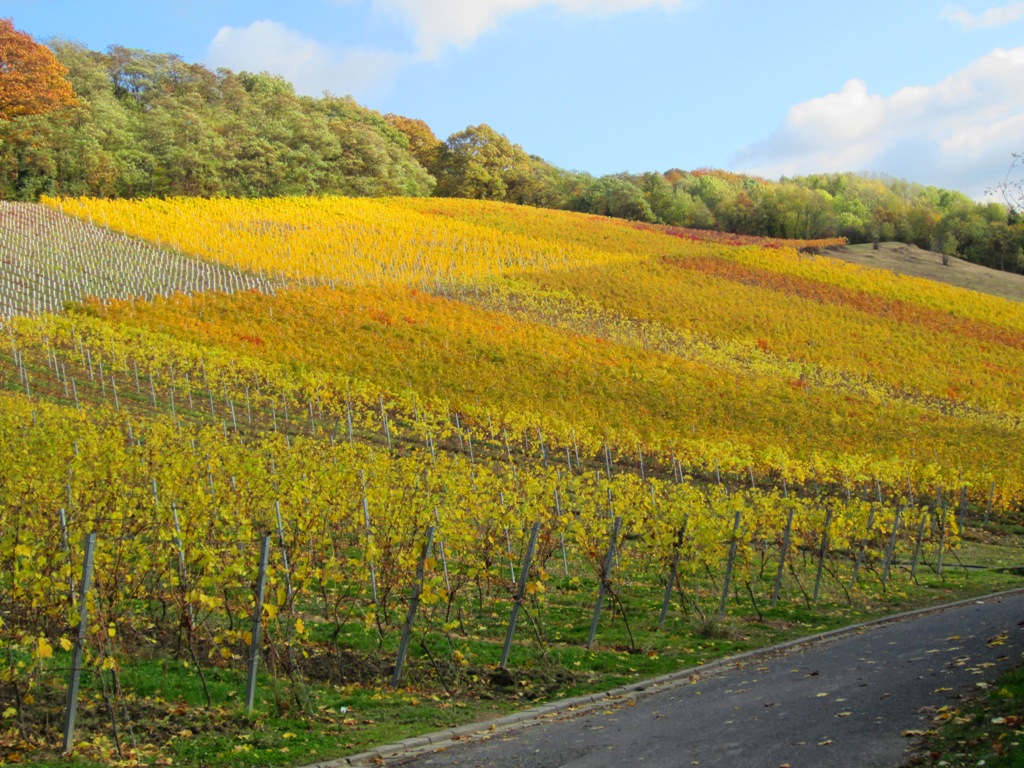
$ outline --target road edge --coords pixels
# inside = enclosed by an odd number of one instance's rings
[[[638,696],[688,681],[694,677],[741,666],[745,663],[886,625],[975,604],[1024,593],[1024,586],[1014,589],[978,596],[883,617],[745,652],[605,691],[555,701],[491,720],[478,722],[412,737],[349,756],[306,765],[298,768],[344,768],[379,763],[384,759],[434,749],[475,736],[485,736],[538,724],[547,718],[570,711],[583,713],[612,701],[627,701]]]

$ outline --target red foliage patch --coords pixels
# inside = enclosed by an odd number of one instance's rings
[[[749,285],[792,295],[825,304],[849,307],[873,316],[894,320],[938,332],[949,333],[981,342],[996,343],[1024,351],[1024,334],[977,320],[958,317],[939,310],[901,300],[872,295],[837,285],[797,276],[784,274],[719,258],[701,257],[678,259],[666,257],[663,261],[678,267]]]
[[[390,315],[382,310],[374,308],[368,309],[368,314],[372,320],[386,326],[390,326],[394,324]]]
[[[817,253],[829,247],[843,245],[848,242],[846,238],[828,238],[813,240],[792,240],[745,235],[709,230],[694,229],[663,225],[655,225],[632,221],[631,226],[641,230],[657,232],[682,239],[701,242],[712,242],[723,245],[736,246],[756,246],[764,248],[773,248],[790,247],[801,252]]]

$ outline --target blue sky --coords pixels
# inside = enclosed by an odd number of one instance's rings
[[[962,0],[956,4],[918,0],[386,0],[133,0],[5,0],[0,13],[37,38],[66,37],[102,51],[113,44],[181,55],[187,61],[284,75],[304,94],[350,94],[370,108],[424,119],[441,139],[471,124],[487,123],[529,151],[561,167],[594,173],[712,167],[759,173],[768,177],[830,171],[878,172],[960,190],[977,197],[1002,180],[1015,152],[1024,152],[1024,1]]]

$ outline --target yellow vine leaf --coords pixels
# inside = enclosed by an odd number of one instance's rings
[[[45,638],[42,637],[38,638],[37,647],[35,653],[35,657],[39,659],[48,658],[52,658],[53,654],[53,648]]]

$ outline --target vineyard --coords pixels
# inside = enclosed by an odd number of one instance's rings
[[[508,702],[582,688],[612,667],[627,679],[715,652],[715,642],[682,649],[680,638],[714,637],[734,624],[763,640],[893,604],[920,590],[973,589],[962,555],[968,530],[1021,524],[1023,308],[1008,301],[823,259],[812,252],[826,243],[722,242],[702,233],[465,200],[324,200],[45,200],[46,207],[1,205],[0,244],[6,281],[0,364],[0,644],[0,706],[4,716],[0,760],[59,752],[68,667],[83,667],[84,718],[74,751],[100,762],[151,764],[178,754],[173,733],[137,738],[146,717],[182,706],[148,690],[139,668],[173,669],[199,710],[224,714],[186,717],[190,734],[287,715],[300,735],[220,746],[241,765],[294,764],[343,754],[375,737],[371,720],[338,714],[339,691],[393,691],[455,701],[502,691]],[[986,574],[984,585],[1014,584],[1012,574]],[[310,741],[317,729],[331,736],[330,746]]]
[[[169,251],[119,233],[82,223],[41,207],[0,201],[0,227],[4,234],[0,252],[3,274],[0,278],[0,316],[7,317],[29,313],[62,311],[68,301],[81,301],[89,296],[128,298],[151,298],[176,292],[188,293],[208,291],[273,290],[271,283],[258,277]]]

